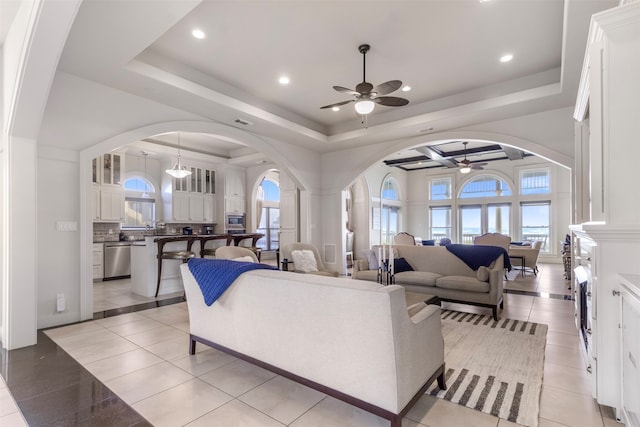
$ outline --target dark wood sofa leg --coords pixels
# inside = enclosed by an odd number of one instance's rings
[[[493,317],[495,321],[497,321],[499,320],[497,312],[497,305],[492,307]]]
[[[437,378],[438,388],[439,386],[440,390],[446,390],[447,388],[445,381],[445,375],[443,371]]]
[[[500,309],[503,309],[504,307],[504,301],[503,299],[500,303]]]
[[[196,350],[196,340],[192,339],[191,340],[189,354],[192,355],[194,355]]]

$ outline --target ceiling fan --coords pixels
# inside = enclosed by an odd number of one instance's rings
[[[466,174],[474,170],[483,170],[482,166],[486,166],[488,163],[485,162],[481,163],[473,163],[467,159],[467,146],[468,142],[464,141],[463,144],[465,148],[464,160],[458,162],[459,169],[461,173]]]
[[[410,102],[405,98],[390,96],[380,96],[386,95],[400,88],[403,83],[399,80],[391,80],[374,87],[372,84],[366,81],[366,54],[371,46],[367,44],[363,44],[358,47],[359,52],[363,55],[363,81],[356,86],[355,90],[350,89],[340,86],[333,86],[333,89],[339,92],[354,96],[353,99],[323,106],[321,109],[325,109],[337,107],[351,103],[356,101],[355,108],[356,112],[362,115],[368,114],[372,112],[376,104],[387,106],[395,107],[407,105]]]

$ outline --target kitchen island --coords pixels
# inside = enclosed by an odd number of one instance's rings
[[[164,235],[146,236],[144,241],[136,241],[131,248],[131,277],[132,289],[134,293],[145,297],[154,297],[156,292],[158,273],[158,245],[155,239],[164,238],[177,238],[176,242],[169,242],[164,245],[163,251],[187,251],[188,239],[193,241],[191,248],[196,257],[200,257],[202,241],[218,240],[207,244],[207,248],[233,243],[236,246],[249,243],[253,245],[264,234],[258,233],[244,233],[231,235]],[[179,270],[182,260],[163,259],[161,279],[158,295],[164,295],[184,291]]]
[[[158,273],[158,244],[154,241],[159,238],[172,237],[191,237],[196,240],[191,249],[199,256],[200,248],[197,236],[145,236],[144,245],[140,243],[131,247],[131,273],[132,291],[136,294],[147,297],[154,297],[156,292]],[[178,260],[163,259],[160,287],[158,295],[162,295],[184,291],[179,271],[179,267],[182,262]],[[177,251],[186,250],[188,242],[186,239],[167,243],[164,247],[164,251]]]

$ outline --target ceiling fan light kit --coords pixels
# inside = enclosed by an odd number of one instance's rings
[[[373,112],[376,103],[385,106],[395,107],[407,105],[410,102],[404,98],[389,96],[383,96],[395,91],[402,87],[402,82],[399,80],[391,80],[374,87],[372,84],[366,81],[366,54],[371,46],[367,44],[363,44],[358,47],[358,51],[363,55],[363,81],[356,86],[355,90],[350,89],[340,86],[332,86],[336,91],[354,96],[353,99],[323,106],[321,109],[331,109],[335,111],[335,108],[350,103],[355,102],[355,111],[359,114],[365,116]]]
[[[365,115],[370,113],[374,110],[375,106],[375,102],[368,100],[362,100],[355,103],[355,109],[358,114]]]
[[[463,142],[465,149],[464,159],[458,163],[460,173],[464,174],[468,174],[473,170],[483,170],[483,166],[487,165],[487,163],[473,163],[467,159],[467,147],[468,141]]]

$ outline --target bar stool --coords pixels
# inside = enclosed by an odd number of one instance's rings
[[[200,257],[203,258],[208,255],[211,256],[215,256],[216,251],[219,247],[211,248],[206,248],[205,246],[208,241],[217,240],[221,240],[226,239],[226,246],[230,246],[232,241],[232,236],[229,234],[220,234],[218,235],[212,235],[204,236],[200,237]]]
[[[153,239],[158,245],[158,251],[157,255],[158,263],[158,274],[157,287],[155,297],[158,297],[161,279],[162,263],[163,259],[180,260],[185,263],[191,258],[193,258],[197,255],[191,250],[193,243],[199,238],[195,237],[172,237]],[[164,247],[167,243],[174,242],[179,242],[181,241],[186,241],[187,245],[186,250],[172,251],[164,251]]]
[[[239,244],[242,240],[251,238],[252,240],[251,246],[246,246],[246,248],[252,251],[257,256],[259,263],[261,259],[261,253],[262,249],[257,246],[257,241],[265,235],[261,233],[248,233],[246,234],[236,234],[232,235],[233,240],[235,246],[240,246]]]

